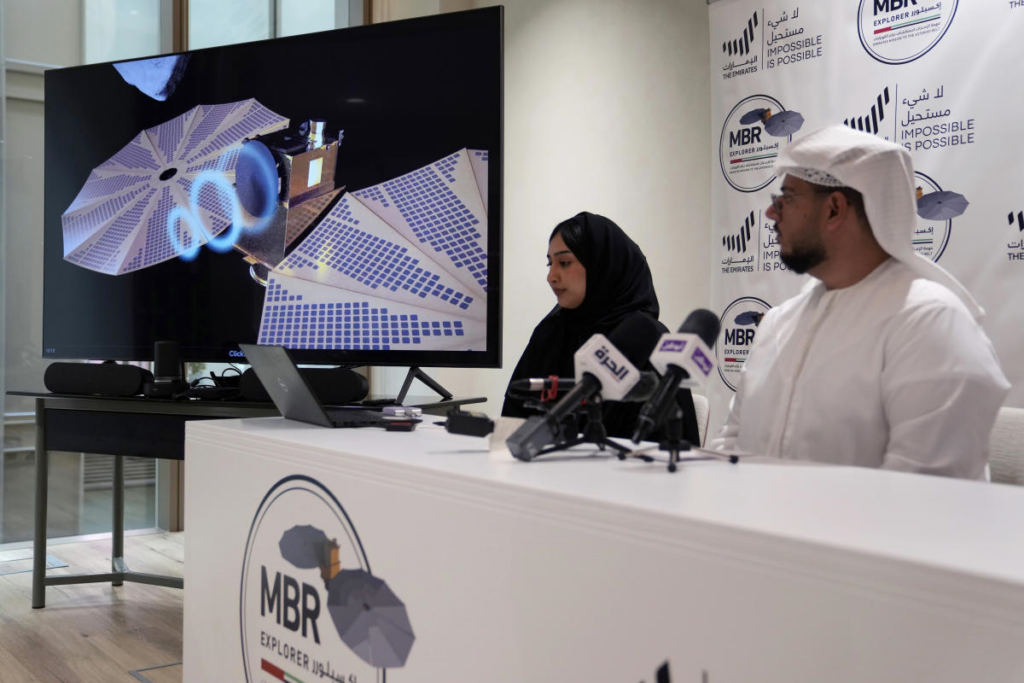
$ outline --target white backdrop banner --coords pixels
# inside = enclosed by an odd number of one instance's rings
[[[914,248],[954,274],[988,312],[984,324],[1013,387],[1007,405],[1024,406],[1024,356],[1017,355],[1024,315],[1016,294],[1024,284],[1024,149],[1016,125],[1024,111],[1024,89],[1019,78],[1024,60],[1024,2],[1012,0],[839,0],[832,2],[755,2],[751,0],[721,0],[710,7],[713,169],[712,305],[723,321],[716,348],[719,376],[708,390],[712,408],[711,436],[722,424],[763,313],[798,292],[808,277],[786,272],[766,209],[782,181],[773,175],[774,160],[784,147],[807,133],[839,122],[902,144],[912,153],[920,199]]]

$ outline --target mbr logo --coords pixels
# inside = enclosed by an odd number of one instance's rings
[[[865,51],[873,58],[885,64],[904,64],[922,57],[938,44],[945,35],[955,16],[959,0],[918,4],[917,0],[860,0],[858,11],[858,36]]]
[[[291,475],[280,480],[267,491],[253,518],[245,548],[239,599],[241,651],[247,683],[266,680],[266,672],[280,680],[338,680],[336,672],[346,672],[345,680],[385,683],[387,670],[404,666],[416,639],[404,604],[382,578],[372,573],[363,545],[348,515],[332,492],[314,479],[304,475]],[[388,643],[368,640],[379,636],[386,638]],[[381,630],[381,620],[387,621],[386,633]]]
[[[320,639],[317,624],[321,606],[319,595],[315,586],[302,582],[300,591],[298,580],[283,574],[284,584],[283,598],[281,589],[282,579],[281,571],[275,572],[272,589],[268,578],[267,567],[261,566],[261,616],[266,616],[268,609],[271,614],[276,614],[276,622],[291,631],[298,632],[301,624],[301,635],[307,638],[307,626],[311,625],[311,632],[315,643],[320,644]]]
[[[915,181],[918,185],[922,198],[918,200],[917,219],[917,226],[912,237],[912,243],[915,251],[922,256],[935,262],[939,261],[948,245],[952,230],[952,224],[953,214],[929,211],[929,207],[925,203],[929,197],[948,195],[935,179],[920,171],[915,171]]]
[[[719,374],[722,380],[732,391],[736,391],[741,372],[755,339],[757,329],[764,316],[771,308],[767,302],[757,297],[747,296],[735,300],[726,308],[721,317],[721,326],[715,350]]]
[[[760,134],[762,129],[759,125],[751,128],[743,128],[738,131],[730,132],[730,147],[741,146],[756,144],[761,144]]]
[[[874,0],[874,13],[876,16],[881,12],[895,12],[908,7],[912,5],[917,6],[917,0]]]
[[[780,151],[791,140],[791,134],[786,128],[796,124],[796,119],[788,120],[786,109],[780,101],[767,95],[753,95],[738,102],[727,116],[722,128],[719,147],[720,165],[726,181],[735,189],[742,192],[755,192],[768,186],[774,179],[774,162]],[[780,130],[769,131],[767,122],[777,119],[780,123]],[[762,132],[770,133],[770,137],[764,136]]]

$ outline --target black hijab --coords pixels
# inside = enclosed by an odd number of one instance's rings
[[[583,212],[571,219],[580,225],[582,244],[575,247],[568,245],[586,269],[586,289],[583,303],[575,309],[565,309],[557,306],[537,325],[525,350],[512,375],[512,380],[553,375],[566,378],[574,375],[574,352],[595,333],[608,334],[630,315],[645,315],[658,320],[659,306],[647,260],[638,246],[612,221],[599,215]],[[603,419],[610,435],[630,436],[640,404],[609,404]],[[501,415],[523,417],[535,414],[525,408],[522,400],[507,395]]]
[[[587,338],[596,333],[606,334],[613,329],[629,314],[639,311],[657,319],[660,309],[651,274],[646,258],[636,243],[616,224],[603,216],[584,212],[570,219],[580,225],[583,242],[582,254],[575,254],[586,270],[586,291],[583,303],[575,309],[564,309],[558,306],[547,317],[559,316],[567,327],[577,328],[585,333]]]

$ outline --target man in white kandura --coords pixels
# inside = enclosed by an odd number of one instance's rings
[[[779,156],[776,171],[782,181],[782,195],[774,197],[766,215],[775,221],[782,260],[790,270],[815,277],[801,293],[769,311],[761,321],[726,423],[711,447],[720,450],[741,450],[769,456],[979,479],[986,478],[988,438],[1009,386],[991,344],[978,323],[984,312],[962,285],[945,270],[913,251],[912,237],[916,222],[914,175],[909,153],[897,145],[844,126],[834,126],[803,137],[789,145]]]

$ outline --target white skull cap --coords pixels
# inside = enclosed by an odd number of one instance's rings
[[[787,174],[801,179],[809,183],[827,187],[845,187],[846,184],[828,173],[817,169],[792,167],[787,170]]]
[[[942,267],[914,251],[912,243],[914,230],[917,224],[915,182],[911,156],[903,147],[870,134],[858,131],[844,125],[834,125],[809,134],[791,143],[778,156],[774,173],[780,178],[788,174],[809,182],[829,187],[846,186],[859,191],[863,197],[866,214],[875,238],[888,254],[907,265],[922,277],[943,284],[960,298],[977,321],[984,317],[984,311],[960,282]]]

